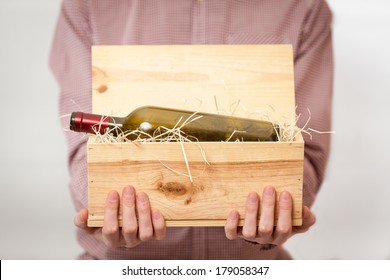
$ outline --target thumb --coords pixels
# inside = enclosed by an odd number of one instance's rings
[[[88,216],[88,210],[86,209],[82,209],[75,215],[74,220],[74,225],[80,229],[84,230],[85,231],[91,231],[91,227],[90,229],[87,224]]]
[[[303,206],[302,213],[302,226],[293,227],[294,234],[295,233],[303,233],[309,230],[310,228],[310,227],[314,225],[316,221],[316,218],[312,211],[306,206]]]

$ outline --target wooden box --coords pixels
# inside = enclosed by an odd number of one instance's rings
[[[230,211],[236,208],[240,213],[240,224],[243,224],[246,196],[251,191],[257,191],[261,197],[264,186],[273,185],[278,194],[287,189],[293,196],[293,225],[301,225],[304,142],[300,134],[291,142],[218,142],[182,143],[115,143],[109,144],[97,143],[95,136],[90,136],[88,143],[88,188],[89,226],[103,226],[104,204],[108,191],[116,189],[120,194],[124,186],[130,184],[148,194],[153,208],[159,209],[163,214],[169,226],[223,226]],[[180,46],[94,46],[92,50],[93,113],[117,116],[125,116],[138,107],[149,105],[172,108],[178,108],[201,112],[221,113],[253,118],[265,117],[280,123],[295,123],[295,107],[293,53],[291,45],[184,45]],[[184,159],[185,152],[189,169]]]

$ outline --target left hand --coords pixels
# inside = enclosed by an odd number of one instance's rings
[[[233,240],[239,237],[249,241],[261,244],[267,244],[280,245],[287,241],[294,234],[306,232],[314,224],[316,219],[314,215],[307,206],[303,206],[302,213],[302,226],[292,226],[292,198],[289,192],[281,192],[279,199],[279,212],[277,224],[274,224],[274,216],[276,201],[276,193],[273,187],[269,186],[264,189],[262,196],[261,212],[260,218],[258,218],[259,208],[259,195],[255,192],[249,193],[246,202],[244,226],[238,228],[239,219],[239,215],[238,211],[234,210],[229,213],[225,226],[225,234],[228,239]]]

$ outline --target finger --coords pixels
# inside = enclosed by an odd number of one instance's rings
[[[119,233],[118,218],[119,198],[119,194],[115,191],[111,191],[108,195],[106,201],[104,217],[104,222],[102,231],[103,239],[105,243],[108,247],[114,248],[119,245]]]
[[[141,192],[136,194],[136,204],[138,216],[138,225],[139,239],[142,241],[146,241],[151,239],[153,235],[153,228],[151,218],[151,209],[149,199],[145,192]]]
[[[316,217],[315,216],[307,206],[303,206],[302,211],[302,226],[293,227],[293,232],[296,233],[303,233],[309,230],[310,227],[314,225],[316,221]]]
[[[261,212],[258,230],[259,237],[258,242],[264,244],[271,242],[273,232],[274,224],[274,216],[276,200],[275,195],[275,190],[272,186],[267,186],[263,192],[261,204]]]
[[[136,214],[136,197],[135,190],[133,186],[127,186],[123,189],[122,198],[122,234],[124,239],[126,243],[126,247],[132,247],[136,246],[139,242],[137,235],[138,233],[138,224]]]
[[[247,198],[245,212],[245,217],[244,224],[242,232],[244,238],[248,239],[252,239],[256,237],[257,231],[257,222],[258,216],[259,202],[259,198],[257,193],[255,192],[251,192],[248,196]]]
[[[156,210],[152,210],[152,221],[154,232],[154,236],[156,240],[162,240],[165,238],[166,234],[166,227],[165,220],[160,211]]]
[[[292,229],[292,199],[290,193],[285,191],[281,193],[279,200],[279,211],[278,220],[274,235],[274,242],[272,243],[278,244],[282,244],[290,237]]]
[[[237,229],[239,222],[239,215],[238,211],[234,210],[230,212],[226,221],[225,228],[225,233],[226,237],[230,240],[234,240],[235,239],[238,237]]]

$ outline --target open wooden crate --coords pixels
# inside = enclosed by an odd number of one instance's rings
[[[261,197],[264,186],[271,185],[276,188],[277,196],[283,191],[288,190],[293,198],[293,225],[301,225],[304,143],[300,134],[291,142],[216,142],[180,143],[118,143],[110,144],[96,143],[96,136],[90,136],[88,143],[88,205],[89,211],[88,226],[103,226],[105,199],[110,190],[116,190],[120,193],[125,185],[134,185],[138,191],[145,191],[149,196],[152,207],[161,210],[169,226],[223,226],[230,211],[236,208],[240,213],[240,224],[243,225],[246,196],[251,191],[257,191]],[[234,111],[234,116],[258,118],[262,115],[281,123],[295,123],[295,106],[293,53],[291,45],[184,45],[180,46],[96,46],[92,47],[93,113],[117,116],[125,116],[138,107],[150,105],[204,112],[229,114]],[[190,175],[184,159],[183,147],[189,165]],[[208,164],[204,161],[203,152],[206,157]]]

